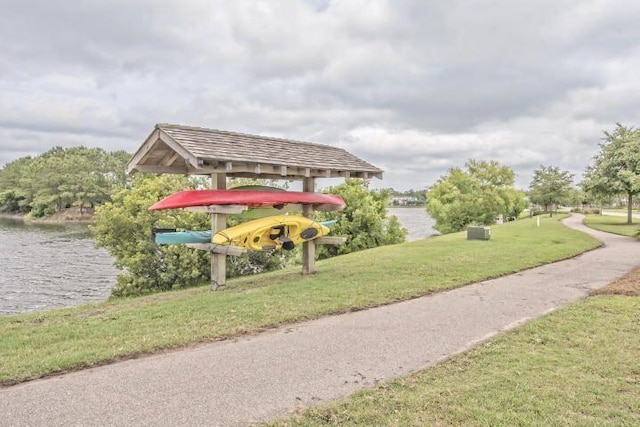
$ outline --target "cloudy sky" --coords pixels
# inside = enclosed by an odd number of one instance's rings
[[[604,130],[612,130],[616,122],[640,127],[640,1],[607,0],[293,0],[235,1],[191,0],[0,0],[0,165],[17,158],[42,152],[56,145],[82,145],[135,151],[157,123],[174,123],[282,137],[340,146],[385,170],[385,180],[374,185],[402,189],[428,187],[452,166],[462,166],[467,159],[495,159],[515,169],[519,186],[526,189],[538,165],[554,165],[580,176],[598,148]]]

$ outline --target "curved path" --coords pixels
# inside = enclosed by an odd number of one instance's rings
[[[586,296],[591,289],[600,287],[620,277],[640,263],[640,244],[629,238],[591,230],[581,225],[582,215],[575,215],[564,221],[568,226],[582,230],[604,241],[604,247],[571,259],[434,295],[363,311],[306,322],[257,335],[129,361],[0,389],[0,424],[10,426],[81,426],[130,425],[143,426],[242,425],[287,414],[299,407],[339,398],[380,381],[404,375],[433,364],[527,320]]]

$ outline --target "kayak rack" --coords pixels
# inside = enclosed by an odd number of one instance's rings
[[[143,173],[210,176],[210,190],[226,190],[227,178],[270,179],[301,182],[303,193],[315,193],[315,180],[329,178],[382,179],[383,170],[336,146],[289,139],[174,124],[160,123],[154,126],[149,135],[141,144],[127,165],[127,174]],[[211,290],[223,288],[226,283],[226,258],[233,249],[227,248],[202,247],[211,252]],[[309,240],[302,244],[302,274],[311,274],[315,273],[315,244],[343,244],[342,239],[326,238]],[[226,217],[245,210],[237,207],[203,208],[210,217],[212,235],[226,228]],[[313,219],[322,206],[302,205],[302,216]]]

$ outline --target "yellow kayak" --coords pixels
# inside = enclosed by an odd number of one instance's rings
[[[249,221],[221,231],[215,234],[212,239],[212,243],[220,245],[231,245],[258,251],[274,249],[292,250],[296,244],[327,235],[331,231],[325,225],[301,216],[277,215]]]

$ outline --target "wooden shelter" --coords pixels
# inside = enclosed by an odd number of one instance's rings
[[[165,174],[211,175],[212,189],[226,189],[226,177],[239,177],[294,180],[303,180],[303,191],[315,192],[315,178],[382,178],[383,171],[341,148],[313,143],[171,124],[157,124],[154,129],[129,162],[127,172],[131,174],[138,172]],[[214,289],[226,283],[226,270],[225,255],[213,253],[211,264],[211,282]],[[314,273],[315,243],[311,241],[303,244],[303,274]],[[211,225],[213,233],[226,228],[226,214],[214,209],[211,213]],[[305,206],[303,215],[313,219],[312,206]]]

